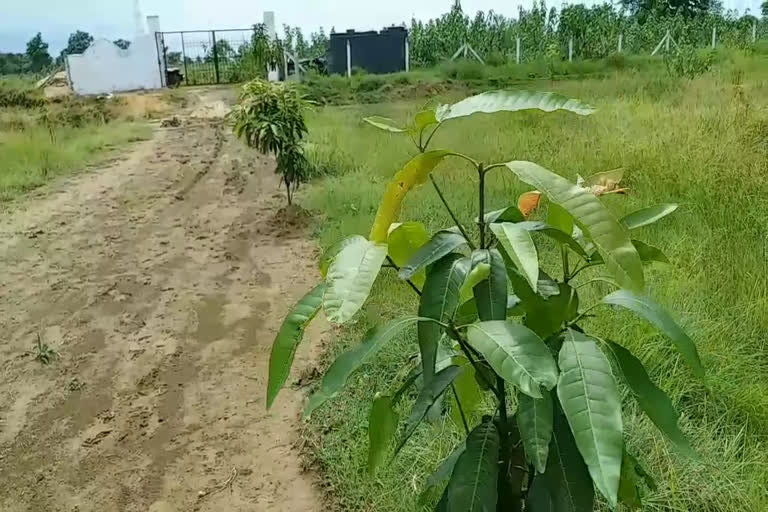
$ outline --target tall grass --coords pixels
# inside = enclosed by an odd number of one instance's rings
[[[707,385],[697,381],[665,340],[636,317],[602,310],[589,329],[628,345],[644,360],[654,380],[670,394],[682,416],[681,425],[702,457],[698,463],[680,457],[625,395],[625,430],[632,449],[657,479],[658,491],[646,491],[644,511],[760,512],[768,508],[768,210],[768,59],[729,57],[716,70],[693,80],[678,80],[656,72],[633,71],[577,81],[530,84],[534,88],[554,90],[592,103],[600,109],[588,119],[566,114],[525,113],[476,116],[442,128],[432,146],[459,150],[486,161],[532,160],[570,178],[621,166],[627,170],[628,197],[607,197],[605,203],[619,215],[658,202],[680,202],[680,211],[657,225],[645,227],[639,237],[662,248],[674,263],[648,268],[649,293],[669,308],[695,339],[708,373]],[[329,486],[344,510],[408,511],[425,507],[418,494],[426,477],[457,442],[457,427],[449,418],[421,428],[391,465],[373,478],[366,477],[367,417],[374,393],[387,390],[393,374],[418,350],[413,332],[391,344],[370,364],[352,378],[352,387],[313,414],[307,436]],[[309,120],[311,138],[352,157],[356,163],[348,172],[325,178],[310,190],[304,202],[323,217],[315,232],[323,248],[349,234],[367,234],[386,182],[414,151],[406,137],[379,132],[361,122],[362,117],[379,113],[403,121],[421,108],[426,99],[372,105],[321,108]],[[354,325],[343,330],[328,359],[357,342],[369,326],[416,307],[409,290],[386,270],[374,287],[373,295]],[[475,175],[459,162],[449,161],[434,172],[449,201],[467,225],[476,214]],[[400,218],[422,220],[431,231],[451,224],[432,189],[425,186],[409,195]],[[489,208],[511,204],[526,187],[501,170],[489,177]],[[583,296],[583,305],[597,300],[597,291]],[[400,414],[407,417],[409,403],[404,403]]]
[[[21,131],[0,132],[0,201],[6,201],[37,187],[58,176],[84,169],[87,165],[96,161],[104,151],[125,143],[149,137],[149,128],[144,125],[120,123],[112,123],[101,125],[93,124],[78,128],[57,129],[56,140],[52,141],[48,129],[41,126],[34,126]]]

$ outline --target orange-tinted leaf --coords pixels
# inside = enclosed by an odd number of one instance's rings
[[[541,196],[541,192],[537,191],[531,191],[523,194],[519,197],[518,204],[518,208],[523,214],[526,218],[535,210],[536,210],[539,204]]]

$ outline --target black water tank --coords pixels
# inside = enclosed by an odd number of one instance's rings
[[[359,32],[352,30],[339,33],[332,33],[327,57],[329,73],[347,74],[347,40],[350,44],[351,62],[352,68],[360,68],[370,73],[388,73],[406,70],[406,60],[405,45],[408,34],[406,29],[402,27],[391,27],[378,32],[373,31]]]

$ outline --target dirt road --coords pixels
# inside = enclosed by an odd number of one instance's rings
[[[118,162],[40,190],[12,207],[0,221],[0,511],[62,512],[315,511],[322,507],[311,476],[303,472],[294,446],[300,391],[285,389],[272,412],[265,413],[264,396],[270,344],[288,307],[315,283],[314,245],[307,240],[305,228],[276,220],[275,213],[285,204],[271,163],[232,138],[220,117],[226,110],[227,92],[204,91],[182,117],[182,127],[157,128],[152,140],[133,145]],[[317,322],[309,331],[313,349],[306,343],[298,355],[298,371],[311,365],[327,327]],[[59,359],[48,366],[34,360],[36,336],[59,352]]]

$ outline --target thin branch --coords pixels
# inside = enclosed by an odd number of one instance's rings
[[[404,280],[406,281],[417,295],[421,296],[421,290],[409,279]],[[391,267],[392,268],[396,270],[398,272],[400,271],[400,267],[393,261],[389,255],[387,255],[387,260]]]
[[[455,152],[449,152],[448,151],[447,156],[453,156],[461,158],[467,161],[473,165],[473,167],[478,168],[480,165],[480,163],[467,155],[461,153]]]
[[[603,263],[601,262],[597,263],[587,263],[578,268],[571,274],[570,274],[569,278],[566,282],[571,280],[578,274],[582,271],[588,268],[592,268],[593,267],[598,266]]]
[[[610,279],[603,277],[597,277],[575,286],[574,289],[578,289],[590,284],[597,282],[601,282],[609,284],[618,288],[620,288],[620,285],[614,281]]]
[[[485,236],[486,226],[484,217],[485,215],[485,171],[481,162],[477,166],[479,177],[479,195],[478,208],[479,206],[478,224],[480,232],[480,248],[485,250]]]
[[[567,283],[570,278],[570,273],[568,254],[568,250],[566,246],[562,244],[561,249],[561,254],[563,270],[564,282]]]
[[[486,172],[496,168],[505,167],[506,165],[506,163],[494,163],[496,164],[487,165],[489,166],[485,167]]]
[[[571,326],[576,324],[590,312],[590,311],[603,304],[602,302],[599,302],[592,305],[585,310],[581,313],[575,318],[572,321],[568,322],[568,326]]]
[[[426,151],[426,150],[435,134],[442,125],[442,123],[438,123],[437,125],[432,131],[426,141],[423,145],[421,149],[422,152]]]
[[[446,209],[459,230],[466,240],[471,250],[475,250],[475,247],[471,239],[468,235],[465,229],[456,216],[448,204],[441,190],[437,184],[431,173],[429,176],[430,180],[434,188]]]
[[[464,411],[459,398],[454,384],[451,384],[452,391],[460,414],[463,425],[466,433],[468,436],[470,432]]]

